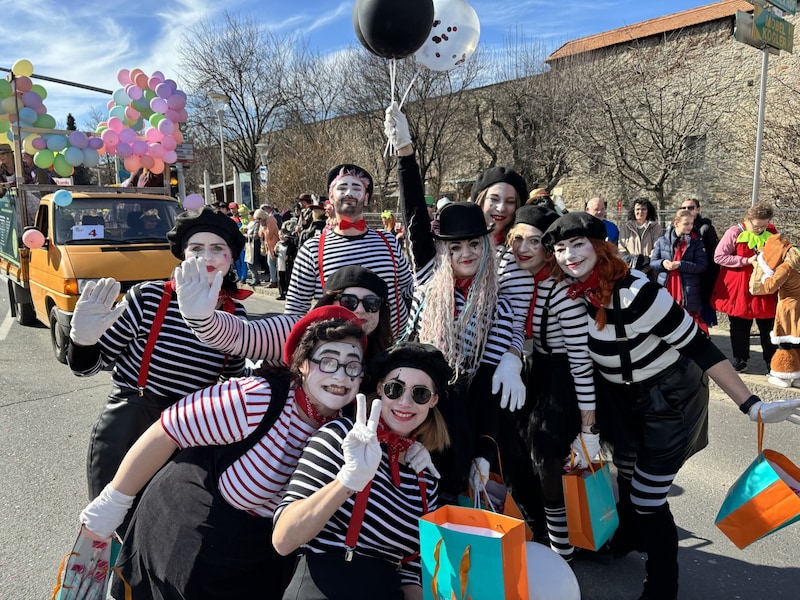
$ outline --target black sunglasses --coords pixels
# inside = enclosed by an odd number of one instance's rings
[[[681,209],[684,210],[693,210],[697,208],[696,206],[682,206]]]
[[[355,311],[360,303],[362,304],[366,312],[375,313],[379,311],[383,303],[383,299],[375,295],[368,295],[363,298],[360,298],[354,294],[341,293],[336,295],[335,299],[339,301],[340,305],[351,311]]]
[[[397,381],[384,382],[382,389],[384,395],[389,399],[396,400],[402,397],[406,389],[406,385]],[[411,396],[413,401],[419,405],[423,405],[429,402],[432,398],[433,392],[424,386],[419,385],[411,387]]]

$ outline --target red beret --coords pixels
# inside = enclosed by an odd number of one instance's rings
[[[311,310],[293,326],[288,336],[284,345],[284,362],[288,365],[291,363],[292,357],[303,335],[311,324],[321,321],[339,319],[337,320],[348,321],[360,327],[362,326],[361,320],[351,311],[339,305],[328,305]],[[362,350],[366,348],[367,342],[366,336],[362,334],[361,343]]]

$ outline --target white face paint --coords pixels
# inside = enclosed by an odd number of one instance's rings
[[[519,267],[530,272],[530,273],[535,274],[544,266],[547,253],[541,242],[543,233],[540,229],[528,224],[520,223],[515,225],[512,231],[511,241],[512,251]]]
[[[487,189],[482,206],[487,225],[496,223],[495,232],[501,231],[513,222],[514,216],[517,209],[517,200],[516,189],[510,184],[503,182],[492,185]]]
[[[555,259],[562,270],[568,275],[581,281],[586,281],[590,275],[597,263],[597,257],[595,249],[588,238],[584,237],[578,237],[558,242],[554,245],[554,253]]]
[[[199,232],[192,235],[189,239],[184,252],[184,259],[195,257],[204,258],[209,277],[209,284],[213,281],[216,271],[221,271],[224,275],[228,273],[233,262],[232,252],[226,241],[218,235],[210,232]]]
[[[333,189],[333,196],[332,201],[335,213],[351,220],[361,217],[363,210],[366,205],[367,196],[365,187],[360,179],[351,175],[346,175],[337,179]]]
[[[475,277],[481,265],[483,254],[486,249],[483,238],[474,238],[476,239],[447,242],[450,255],[454,277],[461,279],[467,279]]]
[[[345,365],[353,361],[361,363],[364,359],[359,340],[353,338],[347,338],[343,340],[321,343],[312,351],[311,360],[305,360],[300,367],[300,371],[303,377],[302,387],[310,401],[322,415],[331,415],[352,401],[358,391],[363,375],[352,377],[348,376],[345,371]],[[339,362],[339,367],[332,373],[324,373],[317,362],[324,358],[332,358]]]

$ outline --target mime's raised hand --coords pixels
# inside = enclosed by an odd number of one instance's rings
[[[176,292],[180,312],[183,318],[201,320],[211,317],[218,303],[220,290],[222,285],[223,275],[220,271],[216,272],[213,281],[209,284],[205,258],[199,257],[192,257],[183,261],[175,270]]]
[[[100,338],[115,322],[127,307],[127,303],[121,302],[114,308],[114,304],[121,288],[119,282],[112,278],[102,278],[95,282],[87,282],[76,304],[71,321],[70,339],[78,346],[92,346],[98,342]]]
[[[342,447],[344,458],[344,463],[336,478],[348,489],[358,492],[362,491],[373,478],[380,464],[382,452],[376,433],[380,417],[381,405],[380,399],[373,400],[369,419],[367,419],[366,398],[363,394],[356,394],[357,404],[356,421],[354,426],[343,440]]]

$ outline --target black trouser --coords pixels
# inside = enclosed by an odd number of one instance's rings
[[[729,316],[731,345],[734,358],[738,358],[747,361],[750,355],[750,333],[753,319],[749,319]],[[762,355],[768,367],[771,359],[777,348],[771,341],[770,334],[774,325],[774,318],[766,319],[755,319],[759,331],[759,335],[762,348]]]

